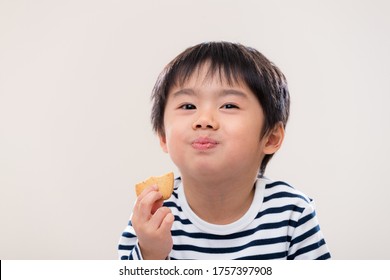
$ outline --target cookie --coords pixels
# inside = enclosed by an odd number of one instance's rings
[[[153,176],[142,182],[138,183],[135,185],[135,189],[137,196],[139,196],[145,188],[153,185],[157,185],[159,189],[159,190],[162,194],[164,200],[168,199],[171,195],[173,191],[174,183],[174,174],[171,172],[161,176]]]

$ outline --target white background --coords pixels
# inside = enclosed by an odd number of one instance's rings
[[[390,3],[385,0],[340,1],[300,0],[295,1],[225,0],[167,0],[163,1],[99,0],[44,1],[0,0],[0,259],[117,259],[117,242],[127,223],[135,197],[133,184],[152,175],[159,175],[175,169],[168,156],[161,151],[150,124],[150,93],[158,74],[171,59],[187,47],[204,41],[227,40],[255,47],[281,68],[288,78],[292,101],[291,116],[284,145],[271,162],[266,173],[268,177],[289,182],[315,200],[321,226],[334,259],[390,259],[389,184],[390,102]]]

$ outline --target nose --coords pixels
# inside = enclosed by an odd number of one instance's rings
[[[206,129],[217,130],[219,127],[219,123],[216,119],[214,115],[210,112],[200,112],[197,117],[192,126],[194,130],[199,129]]]

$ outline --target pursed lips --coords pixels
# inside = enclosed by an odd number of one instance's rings
[[[200,137],[196,139],[191,144],[194,149],[203,151],[215,148],[219,143],[219,142],[211,138],[207,137]]]

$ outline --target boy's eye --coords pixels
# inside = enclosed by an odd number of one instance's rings
[[[237,105],[228,103],[229,104],[225,104],[220,108],[227,109],[238,109],[239,107]]]
[[[191,104],[184,104],[180,106],[181,109],[188,110],[192,110],[196,109],[195,105]]]

